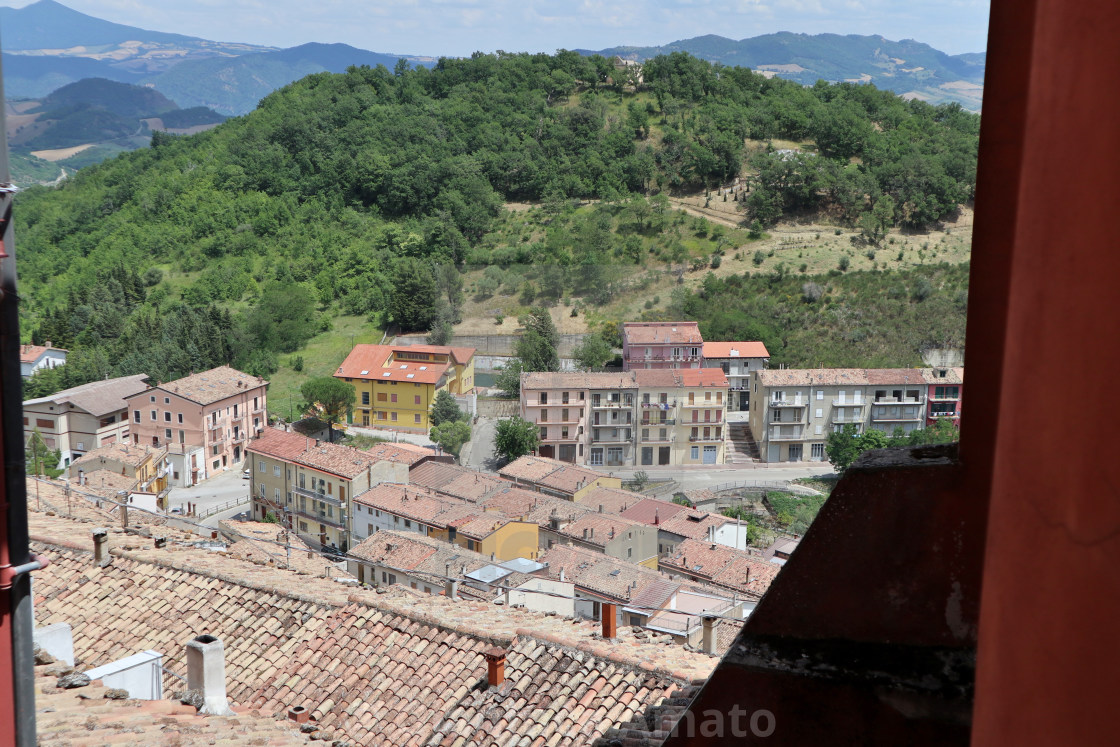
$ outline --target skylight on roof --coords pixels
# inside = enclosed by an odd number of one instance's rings
[[[415,374],[413,373],[408,373],[407,375],[406,373],[406,378],[410,379],[414,378]]]
[[[369,371],[367,370],[362,370],[360,373],[360,375],[368,375]]]
[[[402,364],[398,367],[403,370],[407,368],[407,364]]]
[[[419,370],[423,371],[427,370],[427,366],[421,366],[420,365]]]
[[[385,372],[383,372],[382,376],[385,377],[389,377],[391,374],[391,372],[387,371]]]
[[[620,569],[615,569],[617,570],[611,571],[609,575],[616,577],[620,575]]]

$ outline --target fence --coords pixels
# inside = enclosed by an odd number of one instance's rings
[[[820,491],[786,481],[739,481],[719,484],[711,488],[711,491],[717,493],[729,490],[742,489],[777,490],[803,495],[820,495]]]
[[[250,500],[247,496],[242,498],[238,498],[215,507],[209,508],[202,512],[197,514],[197,518],[201,519],[230,509],[242,505],[250,504]]]

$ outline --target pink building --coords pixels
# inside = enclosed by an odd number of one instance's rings
[[[703,348],[703,339],[696,322],[645,322],[641,323],[624,323],[622,332],[623,344],[623,370],[700,368],[702,364]]]
[[[923,375],[928,386],[927,398],[926,427],[934,425],[939,419],[951,419],[954,424],[959,426],[962,406],[963,386],[963,367],[941,367],[935,368],[923,369]]]
[[[222,365],[217,368],[153,387],[126,398],[131,416],[130,431],[133,443],[139,445],[168,446],[172,470],[172,485],[190,486],[240,463],[244,457],[248,440],[267,425],[266,399],[267,381]]]

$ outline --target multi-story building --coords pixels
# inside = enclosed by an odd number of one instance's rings
[[[354,348],[334,374],[335,378],[351,383],[355,388],[357,399],[350,421],[356,425],[413,432],[427,432],[429,428],[429,411],[437,393],[443,389],[454,395],[467,395],[474,389],[474,348],[419,345],[405,346],[358,344]]]
[[[890,435],[897,432],[907,434],[927,424],[927,399],[930,392],[938,393],[937,380],[963,381],[963,371],[939,378],[936,369],[770,369],[751,373],[752,407],[749,420],[752,437],[757,441],[762,461],[822,461],[826,459],[825,446],[829,433],[852,425],[858,434],[874,428]],[[945,411],[959,415],[959,384],[941,384]]]
[[[127,398],[147,389],[147,375],[142,374],[94,382],[58,392],[52,395],[23,402],[25,442],[35,430],[39,431],[48,447],[60,450],[61,458],[58,468],[64,468],[84,454],[105,445],[127,441],[130,433]]]
[[[172,466],[172,483],[189,487],[243,461],[247,441],[267,426],[266,395],[268,382],[226,366],[216,368],[153,387],[126,398],[132,414],[130,435],[134,444],[148,444],[168,447]]]
[[[749,407],[749,372],[766,368],[769,361],[769,354],[763,342],[743,342],[704,342],[702,347],[703,353],[703,368],[720,368],[728,379],[728,410],[747,411]]]
[[[530,373],[521,375],[521,416],[538,426],[540,439],[539,455],[592,466],[691,465],[723,463],[727,378],[720,369],[640,370],[621,373]]]
[[[128,477],[135,481],[135,490],[160,495],[169,485],[170,464],[168,460],[166,447],[146,445],[133,445],[126,441],[104,445],[87,453],[70,464],[68,472],[71,478],[75,478],[101,470],[105,470]]]
[[[696,322],[642,322],[638,323],[624,323],[622,332],[623,346],[623,370],[701,368],[703,358],[703,339]]]
[[[259,435],[251,440],[246,448],[246,465],[250,478],[250,492],[253,519],[265,519],[270,513],[276,518],[282,520],[286,527],[292,528],[291,514],[294,504],[292,489],[294,460],[314,446],[315,441],[301,434],[270,427],[263,429]]]
[[[642,466],[663,465],[715,465],[724,462],[724,427],[726,408],[727,377],[718,367],[686,370],[638,370],[633,372],[639,391],[638,455],[636,464]]]
[[[955,424],[959,424],[962,406],[963,382],[963,368],[954,368],[938,367],[922,370],[928,386],[927,398],[926,425],[932,425],[939,420],[948,418]]]
[[[48,340],[44,346],[30,345],[21,345],[20,352],[21,374],[23,378],[30,378],[36,371],[44,369],[53,369],[66,363],[67,350],[53,347]]]

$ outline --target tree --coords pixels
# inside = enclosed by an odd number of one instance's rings
[[[461,311],[463,300],[463,290],[462,277],[455,265],[448,263],[434,265],[434,278],[436,286],[443,299],[445,299],[450,315],[450,324],[457,324],[461,322]]]
[[[329,431],[329,441],[334,442],[333,425],[349,415],[356,400],[355,389],[349,384],[330,376],[313,378],[302,385],[300,391],[306,403],[305,410],[318,409],[327,423]]]
[[[438,391],[433,403],[430,414],[430,420],[433,426],[437,426],[447,422],[452,422],[460,420],[464,418],[464,414],[458,406],[453,397],[446,389]]]
[[[523,365],[521,360],[517,358],[512,358],[505,366],[501,368],[495,379],[495,385],[502,391],[505,396],[512,398],[518,398],[520,395],[520,377],[523,370]]]
[[[433,427],[430,432],[430,438],[435,442],[440,445],[443,450],[457,456],[464,443],[471,438],[471,425],[465,420],[452,420]]]
[[[53,479],[59,476],[65,470],[55,469],[61,460],[61,452],[57,450],[52,450],[46,443],[38,429],[35,429],[29,438],[25,448],[25,459],[26,475],[45,475]]]
[[[503,420],[497,424],[494,442],[495,451],[507,461],[512,461],[535,450],[539,444],[539,437],[537,428],[534,424],[519,417]]]
[[[852,463],[856,460],[861,452],[860,439],[855,425],[844,425],[841,430],[830,433],[826,442],[825,450],[830,462],[838,472],[842,472]]]
[[[593,370],[602,367],[613,358],[613,351],[609,343],[599,334],[589,334],[583,340],[573,351],[573,356],[581,368],[587,370]]]
[[[393,286],[389,295],[388,308],[393,320],[404,330],[423,330],[431,328],[436,315],[439,292],[430,267],[427,263],[414,258],[405,257],[397,262],[393,276]]]
[[[516,343],[516,352],[524,371],[559,371],[559,359],[557,351],[559,336],[548,310],[542,307],[533,307],[528,314],[520,318],[519,322],[525,327],[525,332]]]

